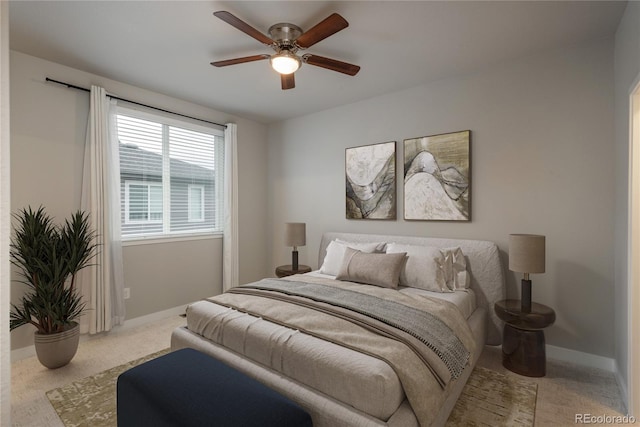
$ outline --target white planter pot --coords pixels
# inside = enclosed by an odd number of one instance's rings
[[[34,338],[36,353],[39,360],[42,365],[50,369],[55,369],[66,365],[72,360],[76,353],[79,341],[79,324],[73,321],[73,326],[62,332],[51,334],[41,334],[35,331]]]

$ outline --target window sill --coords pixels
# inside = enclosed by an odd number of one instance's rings
[[[200,240],[219,239],[223,238],[223,233],[216,233],[214,234],[199,235],[197,234],[189,235],[169,236],[153,237],[124,240],[122,242],[122,247],[143,245],[152,244],[162,244],[178,242]]]

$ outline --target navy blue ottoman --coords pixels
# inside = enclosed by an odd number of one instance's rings
[[[300,406],[255,380],[211,357],[192,349],[183,349],[165,355],[132,368],[119,376],[117,382],[117,415],[118,427],[174,426],[187,427],[195,426],[230,427],[258,426],[263,427],[312,427],[311,417]]]

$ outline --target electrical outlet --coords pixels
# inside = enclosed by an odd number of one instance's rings
[[[125,301],[126,299],[130,299],[130,288],[124,288],[124,297]]]

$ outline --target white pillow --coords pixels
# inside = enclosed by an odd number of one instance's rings
[[[407,255],[407,260],[405,266],[400,275],[400,285],[423,289],[438,292],[453,292],[447,285],[447,278],[451,279],[451,268],[447,268],[445,257],[443,253],[439,248],[426,246],[409,245],[393,243],[388,243],[386,250],[387,253],[398,253],[405,252]]]
[[[326,249],[326,254],[322,264],[319,270],[320,273],[337,276],[343,261],[346,247],[358,250],[364,253],[372,253],[381,250],[380,248],[384,248],[385,242],[361,243],[346,242],[337,239],[330,242]]]
[[[370,245],[375,245],[375,251],[373,252],[385,252],[386,244],[388,243],[384,242],[369,242],[361,243],[345,241],[338,238],[336,238],[335,241],[349,247],[356,248],[358,246],[370,247]]]
[[[452,290],[460,290],[470,288],[470,276],[467,269],[466,259],[460,247],[456,247],[444,249],[442,251],[445,257],[445,263],[450,270],[447,273],[447,286]]]

